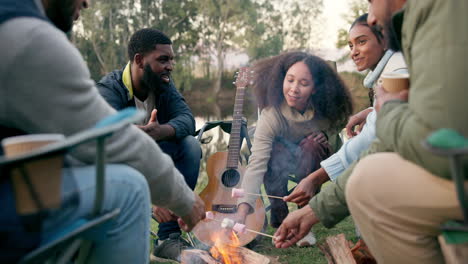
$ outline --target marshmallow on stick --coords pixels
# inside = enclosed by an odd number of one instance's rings
[[[232,191],[232,197],[235,198],[241,198],[245,196],[245,193],[243,189],[241,189],[233,188]]]
[[[206,219],[213,220],[214,220],[214,213],[211,211],[207,211],[205,214]]]
[[[253,193],[245,192],[244,189],[233,188],[232,191],[232,197],[235,198],[241,198],[245,196],[246,195],[261,196],[265,196],[270,198],[279,199],[283,200],[283,197],[276,196],[270,195],[266,195]]]
[[[247,229],[245,225],[244,224],[236,223],[235,224],[232,229],[237,232],[240,233],[244,234],[247,233]]]
[[[227,228],[232,229],[236,223],[232,220],[228,218],[224,218],[222,222],[221,223],[221,227],[223,228]]]
[[[274,239],[277,239],[274,236],[260,232],[250,229],[246,228],[246,225],[234,222],[234,221],[228,218],[224,218],[222,222],[221,223],[221,227],[227,229],[232,229],[237,232],[241,234],[246,234],[244,233],[250,232],[258,234],[264,236],[270,237]]]

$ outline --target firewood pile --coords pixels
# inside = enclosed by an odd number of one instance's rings
[[[363,240],[359,240],[353,247],[353,243],[347,240],[344,234],[339,234],[339,235],[327,237],[325,243],[318,246],[322,252],[325,256],[329,264],[375,264],[377,263],[371,254],[368,248],[365,244]]]
[[[205,251],[197,249],[183,250],[181,257],[181,263],[184,264],[269,264],[270,262],[269,258],[261,254],[255,252],[244,247],[229,247],[223,254],[215,253],[215,254]],[[214,250],[209,250],[212,252]]]

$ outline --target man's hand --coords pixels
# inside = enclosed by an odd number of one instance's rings
[[[283,198],[283,201],[296,203],[300,207],[307,205],[310,200],[317,192],[322,184],[329,180],[328,174],[326,172],[322,167],[320,169],[308,175],[306,178],[302,179],[291,194]]]
[[[163,223],[177,220],[177,216],[172,212],[169,210],[168,209],[156,206],[153,205],[153,215],[159,223]]]
[[[276,248],[287,248],[293,245],[298,241],[307,235],[307,234],[311,229],[313,225],[319,222],[310,206],[306,206],[289,214],[278,229],[275,234],[276,239],[274,241]]]
[[[350,118],[346,126],[346,131],[348,138],[351,138],[359,134],[362,130],[366,122],[367,115],[374,110],[372,109],[374,108],[367,108],[352,116]]]
[[[376,88],[376,103],[375,108],[376,112],[379,112],[384,103],[391,100],[395,100],[408,101],[408,96],[409,90],[407,89],[402,90],[398,92],[392,93],[387,92],[383,87],[381,83],[379,83]]]
[[[193,228],[197,223],[205,218],[205,205],[202,199],[196,194],[194,194],[195,196],[195,202],[190,213],[187,215],[181,217],[177,220],[179,225],[181,229],[187,232],[191,231]]]
[[[172,137],[175,136],[175,129],[171,126],[166,124],[162,125],[158,122],[157,117],[157,111],[155,108],[151,113],[150,119],[146,125],[142,126],[141,125],[137,126],[150,136],[152,138],[157,141],[164,140]]]

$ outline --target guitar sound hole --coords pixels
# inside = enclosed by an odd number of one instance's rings
[[[231,169],[227,170],[222,174],[221,181],[225,187],[232,187],[236,186],[239,182],[240,178],[240,174],[235,170],[234,169]]]

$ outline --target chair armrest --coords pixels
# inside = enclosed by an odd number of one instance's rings
[[[451,129],[440,129],[428,136],[426,140],[422,143],[426,148],[435,154],[440,155],[446,156],[461,155],[468,155],[468,140],[462,135],[455,131]]]
[[[101,138],[110,136],[115,132],[132,123],[143,120],[145,113],[134,108],[127,108],[117,113],[102,120],[94,127],[85,131],[78,133],[66,138],[64,141],[50,144],[25,154],[10,158],[4,156],[0,157],[0,167],[12,166],[39,158],[40,157],[47,157],[66,152],[81,144]]]
[[[204,126],[200,129],[195,132],[195,136],[197,136],[197,140],[202,143],[202,139],[203,133],[212,129],[219,126],[225,133],[229,133],[230,134],[232,126],[232,120],[225,120],[219,121],[210,121],[206,122]],[[247,121],[244,117],[242,120],[241,131],[241,139],[245,137],[248,147],[249,151],[251,149],[252,145],[247,129]]]
[[[441,129],[428,136],[428,138],[423,142],[423,146],[436,155],[446,156],[448,158],[450,166],[452,179],[455,185],[456,194],[464,217],[464,225],[468,227],[468,197],[464,194],[468,191],[465,190],[465,177],[462,162],[463,156],[468,154],[468,140],[462,135],[451,129]]]

